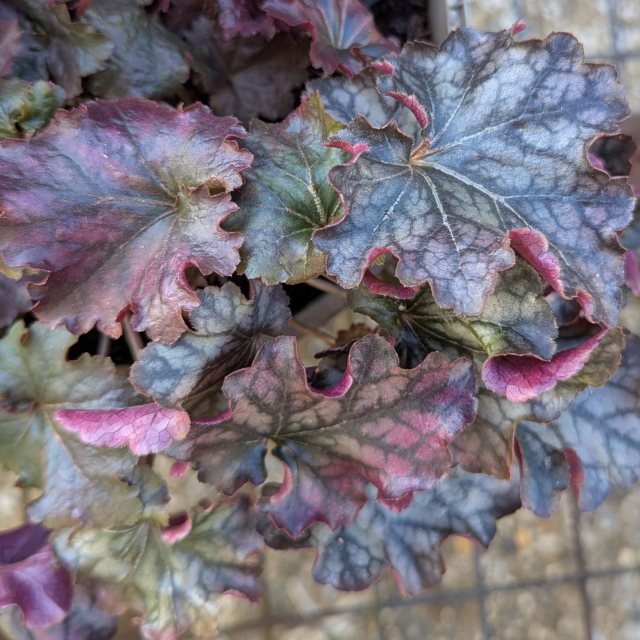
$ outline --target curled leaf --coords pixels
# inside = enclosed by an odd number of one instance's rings
[[[0,533],[0,608],[16,605],[21,610],[26,626],[31,629],[37,629],[57,623],[63,619],[71,604],[72,590],[71,578],[67,570],[59,566],[48,542],[49,531],[37,524],[27,524],[13,530]]]
[[[261,7],[268,14],[292,27],[300,27],[310,33],[312,41],[310,55],[312,63],[329,75],[337,69],[349,75],[356,73],[363,68],[362,57],[378,58],[396,48],[395,43],[384,37],[378,32],[371,14],[358,0],[263,0]]]
[[[230,275],[235,269],[242,237],[222,231],[218,225],[236,208],[227,193],[242,184],[240,172],[250,166],[251,154],[238,149],[236,140],[245,134],[234,118],[216,118],[205,106],[175,109],[163,104],[132,99],[109,102],[89,102],[70,112],[61,112],[48,128],[29,142],[6,141],[0,151],[0,206],[5,214],[0,219],[0,251],[9,266],[29,266],[51,272],[46,282],[31,289],[38,302],[36,315],[50,324],[64,323],[74,334],[88,331],[93,325],[114,338],[121,334],[120,319],[127,309],[133,310],[132,324],[135,330],[147,330],[152,338],[167,342],[175,341],[186,328],[181,313],[197,307],[198,299],[185,280],[184,269],[191,264],[206,274],[213,272]]]

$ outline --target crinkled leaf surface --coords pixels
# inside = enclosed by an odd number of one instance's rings
[[[380,92],[377,88],[378,70],[373,66],[365,69],[358,75],[351,77],[335,76],[322,78],[309,82],[307,86],[307,92],[316,91],[320,94],[324,107],[328,114],[343,124],[347,125],[359,114],[364,116],[373,127],[382,127],[393,119],[398,125],[400,130],[410,136],[419,135],[420,129],[413,114],[398,101]]]
[[[226,283],[221,289],[211,286],[197,292],[201,305],[189,313],[189,322],[192,329],[187,331],[172,346],[152,342],[142,351],[141,356],[131,369],[131,380],[136,388],[166,407],[182,406],[183,402],[195,394],[207,392],[220,383],[230,373],[249,365],[268,336],[277,336],[287,332],[287,323],[290,317],[287,297],[281,287],[267,287],[257,280],[251,284],[252,294],[250,299],[246,298],[234,283]]]
[[[348,212],[344,219],[315,233],[316,246],[329,252],[328,270],[348,289],[357,285],[371,260],[382,251],[391,252],[400,260],[396,275],[406,287],[429,281],[438,304],[464,314],[479,314],[487,295],[493,290],[497,272],[511,266],[514,260],[506,234],[523,228],[548,240],[547,262],[553,262],[561,276],[556,284],[566,296],[580,295],[590,303],[594,318],[614,321],[620,300],[621,258],[615,232],[628,223],[632,204],[628,187],[590,166],[584,147],[599,132],[616,132],[617,122],[629,112],[613,67],[584,63],[582,48],[570,34],[553,34],[543,41],[514,42],[510,32],[483,34],[467,29],[453,33],[440,49],[421,43],[409,44],[392,62],[396,72],[379,80],[379,88],[395,95],[414,112],[423,129],[423,140],[417,147],[392,124],[377,130],[363,117],[356,117],[334,143],[351,151],[358,160],[333,170],[330,179],[343,196]]]
[[[181,311],[194,308],[199,302],[183,276],[187,264],[207,273],[232,274],[239,259],[237,249],[243,238],[220,230],[219,223],[236,208],[227,192],[242,184],[240,172],[251,163],[251,153],[239,150],[235,139],[245,134],[234,118],[217,118],[203,105],[177,110],[163,104],[127,98],[120,101],[86,103],[71,112],[60,112],[48,128],[29,142],[6,141],[0,151],[0,206],[5,213],[0,219],[0,250],[9,266],[27,265],[52,271],[46,283],[31,290],[38,301],[37,316],[48,323],[64,323],[75,333],[87,332],[93,325],[115,338],[122,332],[118,320],[129,307],[133,312],[132,324],[137,331],[147,329],[152,338],[172,343],[186,330]]]
[[[134,488],[123,481],[133,470],[136,460],[128,453],[87,446],[60,426],[53,415],[56,410],[67,408],[95,408],[127,405],[135,396],[124,374],[120,374],[109,359],[84,355],[77,360],[67,362],[64,355],[76,339],[63,328],[52,330],[37,323],[26,329],[22,322],[17,322],[0,343],[0,464],[18,474],[21,486],[42,487],[44,494],[29,506],[29,516],[54,528],[79,520],[107,526],[115,522],[133,522],[142,510]]]
[[[415,296],[407,300],[373,294],[363,285],[349,292],[349,302],[355,311],[368,315],[381,325],[402,348],[411,350],[410,360],[417,363],[431,350],[445,350],[455,355],[469,355],[536,354],[542,358],[552,358],[556,348],[557,327],[551,308],[541,295],[541,281],[533,269],[521,260],[513,268],[501,273],[495,290],[488,300],[481,314],[476,317],[459,316],[437,305],[429,287],[422,287]]]
[[[0,608],[16,605],[23,613],[25,624],[30,628],[38,628],[45,627],[60,621],[64,618],[71,604],[72,590],[71,578],[67,570],[58,564],[47,541],[50,532],[37,524],[26,524],[16,529],[0,533]]]
[[[64,428],[77,434],[82,441],[90,445],[117,448],[128,446],[134,455],[140,456],[158,452],[167,448],[173,440],[179,440],[185,437],[190,427],[190,416],[184,411],[162,407],[154,402],[130,407],[121,407],[109,409],[64,409],[56,411],[55,418]]]
[[[173,95],[189,77],[190,71],[186,56],[187,45],[162,25],[157,14],[145,11],[146,0],[97,0],[83,16],[82,20],[110,38],[115,44],[114,54],[110,57],[104,70],[91,77],[88,82],[89,91],[95,96],[109,98],[132,96],[156,99]]]
[[[567,380],[558,382],[553,388],[526,402],[513,402],[488,390],[485,386],[481,385],[478,395],[478,411],[474,423],[453,440],[451,447],[454,458],[470,471],[491,474],[508,479],[513,461],[514,435],[517,424],[523,421],[543,423],[556,419],[571,403],[578,394],[588,387],[602,387],[619,367],[621,350],[624,342],[622,332],[618,329],[610,329],[594,346],[587,361],[580,370]],[[524,473],[523,482],[528,479]],[[537,476],[543,481],[544,476]]]
[[[367,481],[373,482],[384,499],[409,499],[412,491],[428,488],[449,471],[450,459],[447,446],[452,437],[471,421],[475,413],[475,383],[469,362],[460,359],[451,363],[441,354],[431,354],[415,370],[400,369],[393,349],[379,336],[367,336],[353,345],[344,377],[333,389],[318,391],[308,387],[305,370],[298,357],[294,337],[281,337],[263,346],[252,367],[229,375],[222,386],[231,408],[216,420],[194,426],[187,440],[173,445],[169,454],[197,463],[202,479],[231,494],[247,481],[260,485],[266,478],[264,459],[270,442],[275,444],[274,454],[284,462],[285,480],[266,508],[280,525],[296,536],[315,520],[325,521],[333,528],[352,520],[365,500],[364,490]]]
[[[242,593],[254,601],[260,594],[257,576],[261,571],[255,561],[241,558],[260,549],[263,543],[255,530],[254,518],[245,499],[234,503],[218,506],[210,512],[195,514],[189,534],[174,543],[167,542],[160,526],[148,519],[130,527],[114,527],[107,529],[83,528],[56,532],[53,544],[57,554],[65,564],[80,574],[102,583],[115,584],[124,589],[133,606],[140,606],[143,612],[142,637],[150,639],[173,639],[179,637],[214,637],[218,608],[216,602],[218,593],[230,590]]]
[[[114,50],[114,45],[107,36],[97,31],[93,26],[72,21],[66,4],[48,8],[46,0],[8,0],[6,4],[14,7],[20,12],[22,32],[21,49],[14,63],[13,70],[15,76],[28,80],[46,80],[50,77],[65,90],[68,99],[80,94],[82,90],[81,79],[103,69]]]
[[[230,39],[237,36],[248,37],[258,35],[271,39],[276,35],[277,29],[274,19],[260,8],[259,0],[218,0],[218,20],[225,39]]]
[[[483,474],[470,474],[456,467],[449,476],[436,484],[432,489],[416,493],[410,506],[402,511],[393,510],[371,497],[354,522],[332,532],[318,526],[314,527],[308,543],[318,548],[318,554],[313,570],[316,580],[342,590],[360,590],[369,586],[389,567],[403,592],[413,595],[439,582],[444,571],[444,563],[438,548],[449,535],[463,535],[487,546],[496,533],[496,521],[518,509],[520,505],[518,479],[507,482]]]
[[[638,479],[640,472],[640,403],[638,391],[640,387],[640,338],[628,334],[620,368],[602,389],[586,389],[570,407],[548,426],[525,423],[520,424],[516,433],[521,452],[523,471],[523,501],[526,506],[541,514],[549,513],[557,501],[555,495],[557,487],[543,485],[536,479],[540,469],[554,469],[555,473],[570,479],[577,494],[580,508],[590,512],[603,502],[613,487],[627,487]]]
[[[306,46],[286,33],[279,34],[269,42],[260,37],[234,39],[227,42],[218,35],[214,22],[204,16],[197,19],[183,35],[191,46],[196,82],[210,95],[209,103],[218,115],[234,115],[244,122],[249,122],[256,115],[274,121],[288,114],[294,106],[293,90],[304,83],[307,78],[308,55]]]
[[[310,33],[312,40],[310,55],[313,64],[329,74],[333,73],[337,69],[349,75],[359,72],[364,67],[361,59],[354,54],[376,58],[396,49],[395,43],[385,38],[378,32],[371,14],[358,0],[263,0],[260,7],[270,15],[293,27],[299,26]]]
[[[338,195],[328,182],[328,171],[346,160],[347,155],[338,149],[326,147],[324,143],[343,127],[325,112],[318,96],[313,94],[282,122],[277,124],[267,124],[254,120],[245,145],[254,155],[253,165],[246,175],[246,183],[240,191],[236,200],[240,209],[225,222],[225,229],[242,233],[246,238],[241,250],[242,261],[240,268],[250,278],[260,278],[271,285],[280,282],[296,283],[315,277],[324,271],[327,257],[310,242],[313,232],[338,218],[342,210]]]
[[[62,105],[64,98],[64,91],[59,87],[48,82],[42,81],[30,82],[15,78],[0,80],[0,139],[7,137],[21,137],[25,134],[32,134],[46,125],[52,117],[55,110]]]

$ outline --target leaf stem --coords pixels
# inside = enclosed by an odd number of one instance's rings
[[[125,316],[121,323],[123,329],[125,340],[134,361],[139,359],[141,351],[143,347],[143,342],[138,333],[134,331],[131,325],[129,316]]]
[[[104,357],[108,356],[110,349],[110,337],[105,334],[101,333],[100,332],[97,350],[97,355]]]
[[[291,318],[289,321],[290,326],[303,334],[309,335],[320,339],[328,344],[333,345],[335,341],[334,337],[326,332],[301,322],[295,318]]]
[[[306,284],[318,290],[343,300],[347,300],[347,293],[342,288],[330,281],[323,278],[314,278],[304,282]]]

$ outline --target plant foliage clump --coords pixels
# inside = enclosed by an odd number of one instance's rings
[[[594,510],[615,486],[628,486],[640,475],[640,340],[637,319],[640,290],[640,226],[633,214],[640,165],[632,126],[619,130],[629,111],[613,66],[585,62],[582,47],[569,33],[555,33],[542,40],[519,40],[520,24],[497,33],[456,30],[440,47],[407,38],[409,19],[417,36],[428,36],[418,3],[406,3],[394,21],[390,3],[369,2],[380,21],[358,0],[0,0],[0,464],[26,494],[24,525],[0,534],[0,627],[14,637],[111,638],[123,607],[136,609],[144,638],[214,637],[219,593],[231,591],[257,601],[262,550],[315,547],[314,578],[342,590],[363,589],[389,569],[404,593],[414,594],[441,579],[440,545],[448,535],[464,535],[489,545],[498,519],[521,507],[549,515],[570,487],[581,509]]]

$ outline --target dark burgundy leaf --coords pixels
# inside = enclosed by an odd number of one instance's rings
[[[220,36],[213,21],[205,17],[199,17],[183,35],[191,46],[196,83],[209,95],[209,103],[218,115],[234,115],[247,124],[256,115],[273,121],[288,114],[294,106],[293,90],[303,84],[307,78],[308,57],[306,45],[300,43],[289,34],[283,32],[268,42],[260,37],[224,41]]]
[[[409,44],[393,62],[394,75],[381,78],[378,86],[411,109],[424,131],[422,142],[416,146],[393,123],[378,130],[360,115],[334,140],[336,145],[353,153],[352,162],[332,170],[331,179],[344,198],[348,216],[314,234],[317,247],[329,252],[328,268],[343,287],[352,288],[361,280],[370,262],[382,252],[392,253],[400,260],[396,275],[405,287],[430,282],[437,304],[465,314],[477,315],[495,284],[496,274],[515,262],[509,241],[548,278],[567,297],[581,296],[587,310],[594,318],[614,322],[620,301],[622,262],[616,232],[628,223],[633,202],[623,180],[613,181],[588,163],[584,146],[600,132],[617,132],[617,122],[629,113],[613,67],[585,63],[580,45],[570,34],[555,34],[542,41],[514,42],[510,31],[484,35],[468,29],[452,33],[440,50],[427,44]],[[528,245],[539,241],[535,254]]]
[[[71,577],[65,568],[59,566],[47,542],[49,531],[36,524],[27,524],[17,529],[0,533],[0,608],[16,605],[22,612],[27,627],[32,628],[46,627],[62,620],[71,605],[72,589]]]
[[[9,20],[0,19],[0,77],[5,77],[11,73],[13,64],[13,60],[20,50],[20,45],[21,31],[17,19],[7,19]]]
[[[282,526],[295,536],[317,519],[336,527],[352,520],[365,500],[364,488],[368,480],[376,485],[382,498],[392,500],[409,499],[412,491],[428,488],[447,473],[451,464],[447,444],[475,415],[475,382],[469,363],[461,359],[451,363],[442,354],[432,353],[414,370],[399,369],[393,349],[379,336],[367,336],[352,346],[347,369],[338,386],[322,391],[310,389],[292,337],[281,337],[263,346],[252,367],[229,375],[222,386],[231,408],[216,419],[195,426],[187,439],[168,450],[178,459],[196,461],[202,479],[231,494],[247,481],[260,485],[266,478],[264,460],[270,441],[275,445],[274,453],[284,462],[285,478],[280,490],[265,507]]]
[[[9,278],[0,272],[0,330],[12,323],[18,315],[27,311],[31,308],[32,304],[27,288],[30,278],[26,277],[16,281]]]
[[[28,266],[51,271],[47,282],[31,290],[38,302],[37,317],[53,324],[64,323],[75,333],[87,332],[93,325],[115,338],[122,332],[118,321],[128,308],[133,311],[132,324],[136,330],[147,330],[153,339],[174,342],[186,328],[181,313],[197,307],[198,299],[187,283],[183,271],[189,264],[206,273],[232,274],[239,259],[237,250],[243,238],[220,230],[219,224],[236,208],[227,192],[241,185],[240,172],[250,165],[252,154],[238,149],[236,139],[245,134],[234,118],[217,118],[204,106],[176,110],[163,104],[131,99],[86,103],[71,112],[60,112],[48,128],[29,142],[5,141],[0,151],[0,207],[6,212],[0,219],[0,251],[10,266]]]
[[[363,68],[362,57],[378,58],[396,49],[396,44],[382,36],[377,30],[371,14],[358,0],[262,0],[261,6],[268,14],[292,27],[300,27],[308,31],[312,39],[310,55],[313,64],[329,74],[337,69],[349,75],[357,73]]]

